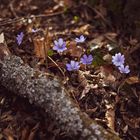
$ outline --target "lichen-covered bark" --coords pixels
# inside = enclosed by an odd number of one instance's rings
[[[88,116],[80,111],[76,106],[68,95],[66,90],[65,89],[62,85],[60,81],[53,77],[48,76],[44,73],[36,70],[24,64],[22,60],[19,57],[11,55],[10,56],[6,56],[3,60],[0,60],[0,78],[1,84],[18,95],[24,97],[28,98],[30,102],[35,104],[45,109],[47,113],[49,113],[52,118],[57,122],[58,126],[62,131],[66,131],[69,135],[72,135],[74,139],[85,140],[119,140],[120,138],[113,133],[106,130],[99,125],[95,122],[88,118]]]

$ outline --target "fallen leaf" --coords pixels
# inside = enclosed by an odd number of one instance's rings
[[[28,140],[34,140],[35,136],[36,133],[39,128],[40,124],[41,123],[37,123],[32,129],[29,135]]]
[[[21,140],[27,140],[28,138],[29,132],[29,128],[30,127],[26,126],[22,129],[24,130],[21,130]]]
[[[83,53],[83,49],[81,47],[77,46],[75,41],[71,41],[68,46],[67,52],[70,53],[70,54],[72,57],[76,57],[80,58]]]
[[[86,109],[86,112],[89,113],[95,113],[97,111],[98,107],[96,107],[92,109]]]
[[[131,76],[133,77],[130,77],[126,79],[126,83],[130,84],[130,85],[138,83],[140,83],[139,77],[135,76]]]
[[[131,118],[125,115],[123,115],[123,118],[126,124],[131,127],[137,129],[135,128],[139,128],[140,121],[140,117],[136,118]]]
[[[0,43],[4,43],[5,39],[4,38],[4,33],[1,33],[0,36]]]
[[[103,79],[103,84],[106,85],[112,85],[112,83],[115,83],[116,79],[116,78],[113,72],[114,72],[112,65],[103,65],[105,66],[101,66],[100,69],[100,74]]]
[[[85,25],[84,25],[73,30],[74,33],[80,34],[89,35],[89,32],[90,26],[91,25],[87,24]]]
[[[84,87],[88,85],[88,82],[84,74],[85,72],[79,70],[78,73],[78,81],[80,84],[80,86]]]
[[[104,60],[110,64],[112,63],[112,56],[113,55],[107,54],[103,56],[103,60]]]
[[[2,59],[6,56],[9,56],[11,54],[7,46],[5,45],[7,44],[1,43],[0,44],[0,59]]]
[[[13,131],[11,129],[7,128],[3,130],[4,135],[6,136],[6,140],[14,140],[14,138]]]
[[[127,125],[123,128],[123,132],[126,133],[128,130],[128,125]]]
[[[65,7],[70,8],[75,5],[75,1],[73,0],[53,0],[59,5]]]
[[[115,112],[114,108],[109,105],[107,105],[107,110],[105,115],[107,120],[108,124],[107,124],[109,128],[112,128],[110,129],[115,130]]]
[[[81,94],[80,98],[81,100],[84,96],[85,98],[85,95],[89,92],[91,88],[89,84],[86,86],[85,86]]]
[[[97,48],[95,49],[101,48],[104,44],[104,36],[102,35],[97,36],[94,40],[93,38],[92,42],[91,40],[89,44],[91,47],[91,48]],[[94,47],[92,47],[92,46],[93,46]],[[95,46],[96,46],[97,47],[95,47]]]
[[[34,51],[37,58],[43,58],[45,61],[46,57],[45,46],[45,38],[43,37],[38,36],[34,38],[33,39],[34,47]]]
[[[0,59],[2,59],[6,56],[10,55],[11,54],[5,42],[4,35],[4,33],[1,33],[0,36]]]
[[[13,112],[9,111],[7,112],[6,112],[2,115],[0,117],[1,122],[12,121],[13,120],[13,116],[10,114]]]
[[[129,42],[132,46],[136,46],[136,45],[138,42],[138,40],[134,38],[131,37]]]
[[[108,32],[110,33],[106,33],[104,36],[109,40],[113,42],[117,42],[115,40],[117,36],[117,34],[113,32]]]
[[[0,140],[4,139],[3,133],[2,135],[0,132]]]

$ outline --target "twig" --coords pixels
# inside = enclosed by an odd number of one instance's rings
[[[102,15],[100,11],[99,11],[95,8],[91,7],[89,4],[85,3],[82,5],[85,6],[92,10],[93,11],[102,19],[104,23],[110,27],[111,27],[111,26],[108,20],[105,19],[103,15]]]
[[[29,19],[42,18],[56,16],[63,14],[65,11],[61,11],[57,12],[49,14],[43,14],[37,15],[33,15],[26,17],[18,17],[13,19],[9,19],[5,21],[6,20],[0,21],[0,26],[3,26],[8,24],[12,24],[18,22],[22,22],[20,21],[24,22],[28,20]]]
[[[65,75],[63,71],[55,61],[49,56],[47,56],[58,68],[64,77],[65,77]]]
[[[14,0],[10,2],[9,7],[12,13],[15,18],[19,18],[18,17],[14,9],[13,4],[15,0]]]

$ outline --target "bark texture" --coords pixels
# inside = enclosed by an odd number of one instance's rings
[[[36,70],[32,68],[25,64],[24,63],[21,59],[21,58],[13,55],[9,55],[5,54],[8,55],[3,58],[5,59],[0,59],[0,78],[1,84],[9,90],[12,91],[18,95],[29,99],[30,102],[35,104],[43,108],[56,122],[61,130],[66,132],[70,135],[73,136],[74,139],[78,140],[120,140],[120,139],[117,135],[110,131],[108,131],[103,128],[95,122],[90,119],[89,119],[87,115],[81,112],[68,95],[67,92],[59,80],[54,77],[46,76],[48,75],[44,73]]]

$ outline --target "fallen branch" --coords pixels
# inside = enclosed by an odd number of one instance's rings
[[[86,114],[82,113],[74,103],[69,96],[67,92],[59,80],[54,77],[49,76],[43,72],[34,69],[25,64],[24,63],[21,59],[22,58],[12,55],[11,55],[6,46],[0,44],[0,56],[1,54],[0,61],[0,80],[2,85],[7,88],[7,89],[12,91],[18,95],[29,99],[30,102],[35,104],[39,106],[45,110],[56,122],[61,130],[67,132],[67,134],[71,135],[74,139],[78,140],[120,140],[120,139],[117,135],[110,131],[108,131],[103,128],[94,121],[91,120]]]
[[[28,21],[30,19],[42,18],[46,18],[56,16],[61,15],[66,11],[60,11],[58,12],[47,14],[34,15],[23,17],[17,17],[13,19],[11,19],[0,21],[0,26],[8,25],[9,24],[13,24],[19,22],[23,22],[23,23]]]

